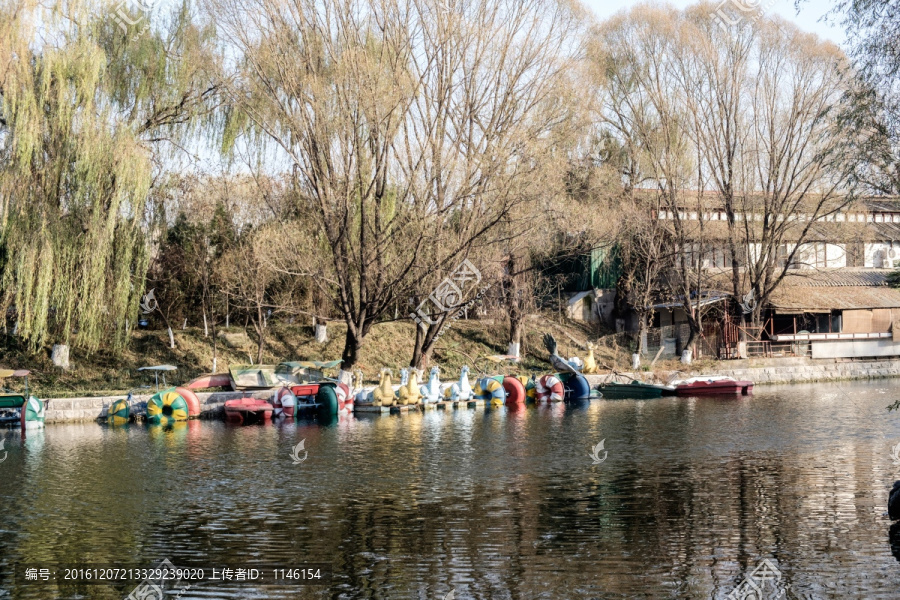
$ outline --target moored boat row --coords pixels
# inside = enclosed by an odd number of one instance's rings
[[[328,417],[359,412],[400,412],[413,409],[444,408],[451,406],[485,407],[600,399],[647,399],[665,396],[689,396],[746,395],[752,392],[753,383],[724,376],[701,376],[672,381],[666,385],[639,381],[613,373],[592,390],[582,371],[589,366],[596,372],[593,355],[583,362],[576,359],[565,360],[556,355],[556,341],[548,333],[543,341],[550,354],[549,362],[558,372],[541,375],[490,372],[492,367],[486,368],[471,382],[469,366],[463,366],[458,379],[441,382],[439,367],[432,367],[427,382],[420,384],[423,373],[411,368],[401,369],[399,383],[394,383],[391,369],[381,369],[377,386],[365,387],[362,372],[357,371],[350,385],[325,376],[325,370],[337,367],[341,361],[298,361],[269,365],[234,366],[226,373],[203,375],[181,386],[167,387],[165,374],[177,370],[171,364],[139,368],[156,376],[156,392],[146,401],[146,419],[149,424],[167,425],[199,417],[202,409],[196,391],[204,389],[254,390],[253,394],[224,402],[223,411],[226,421],[241,424],[298,419],[304,412]],[[42,427],[45,419],[45,404],[27,394],[27,371],[0,370],[0,379],[15,376],[25,377],[26,394],[12,392],[0,393],[0,422],[15,418],[24,429]],[[110,425],[126,424],[136,418],[132,389],[126,397],[113,402],[106,411],[105,420]],[[496,355],[485,358],[498,365],[506,361],[518,364],[518,357]],[[271,398],[258,397],[265,390],[271,390]]]

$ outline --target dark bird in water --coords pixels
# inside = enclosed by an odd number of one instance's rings
[[[888,510],[889,518],[892,520],[900,520],[900,480],[894,482],[893,487],[889,495]]]
[[[549,361],[554,369],[558,372],[563,373],[569,373],[578,374],[578,371],[567,361],[557,355],[557,343],[552,334],[546,333],[543,338],[544,345],[550,354]]]
[[[889,539],[891,551],[894,557],[900,562],[900,521],[892,523],[889,529]]]

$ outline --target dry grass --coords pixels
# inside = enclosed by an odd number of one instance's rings
[[[172,364],[179,369],[168,377],[169,383],[183,383],[212,369],[212,335],[204,337],[202,329],[189,328],[175,332],[176,348],[170,350],[166,331],[135,331],[131,346],[119,356],[103,351],[88,355],[72,350],[71,368],[65,372],[51,364],[49,347],[33,355],[25,351],[10,337],[0,353],[0,365],[11,368],[31,369],[30,386],[40,397],[66,397],[120,393],[130,388],[153,383],[152,376],[136,372],[141,365]],[[457,320],[437,342],[432,362],[442,367],[442,378],[449,378],[467,363],[475,374],[490,364],[493,372],[507,370],[507,366],[497,367],[482,358],[487,355],[507,353],[505,320]],[[287,360],[328,360],[340,358],[345,330],[341,322],[328,325],[329,342],[322,344],[316,343],[311,326],[272,323],[268,329],[264,363],[276,363]],[[594,331],[579,323],[562,321],[555,315],[538,315],[528,321],[522,350],[524,362],[514,370],[518,372],[545,371],[549,368],[541,339],[545,332],[553,333],[559,344],[559,354],[566,357],[585,355],[585,341],[595,337]],[[410,320],[376,324],[363,346],[359,366],[369,380],[374,380],[382,367],[389,367],[396,373],[410,362],[416,327]],[[256,336],[251,329],[232,327],[219,330],[217,339],[218,371],[226,371],[230,365],[247,364],[256,359]],[[626,370],[629,362],[627,353],[604,350],[595,354],[598,364]],[[17,383],[9,379],[7,383],[14,388]]]

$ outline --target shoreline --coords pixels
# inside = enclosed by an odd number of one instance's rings
[[[735,379],[753,381],[755,386],[783,384],[876,379],[900,377],[900,358],[868,360],[854,359],[814,359],[799,357],[790,358],[765,358],[722,361],[720,368],[710,368],[699,371],[695,370],[673,371],[653,370],[634,372],[622,372],[620,375],[646,381],[666,382],[671,374],[677,373],[680,379],[705,375],[718,376],[728,376]],[[608,375],[586,375],[592,387],[604,380]]]
[[[786,358],[782,359],[747,359],[722,362],[722,368],[699,371],[683,371],[677,373],[683,378],[705,375],[721,375],[753,381],[756,386],[782,384],[858,380],[900,377],[900,358],[891,360],[867,360]],[[108,406],[125,395],[92,397],[43,399],[46,403],[46,423],[87,422],[105,418]],[[201,404],[201,418],[215,418],[222,412],[225,401],[246,397],[268,399],[273,393],[269,390],[259,390],[251,392],[201,392],[197,394]],[[618,375],[634,379],[664,381],[674,372],[654,371],[647,370],[636,373],[623,372]],[[139,414],[145,411],[147,401],[153,394],[134,395],[134,410]],[[609,375],[585,375],[592,387],[606,379]]]

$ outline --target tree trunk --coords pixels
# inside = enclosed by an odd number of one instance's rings
[[[423,350],[425,334],[425,330],[417,324],[414,344],[413,354],[410,362],[410,366],[416,368],[422,368],[423,356]]]
[[[511,312],[510,314],[510,332],[508,350],[508,354],[512,356],[520,356],[521,342],[524,330],[524,316],[520,312],[515,318]]]
[[[257,362],[258,364],[262,364],[263,360],[264,344],[265,344],[263,332],[263,327],[257,327],[258,339]]]
[[[203,311],[203,318],[204,332],[204,336],[207,337],[209,336],[208,326],[205,308]]]
[[[217,373],[217,337],[216,324],[214,314],[210,314],[210,318],[212,329],[212,348],[213,352],[212,361],[212,373]]]
[[[348,326],[346,331],[344,348],[342,354],[341,371],[352,374],[353,368],[358,362],[360,350],[362,345],[362,340],[357,337],[352,330],[352,328]]]
[[[157,308],[157,309],[165,324],[167,329],[170,342],[170,348],[175,350],[175,342],[172,328],[167,316],[161,309]]]
[[[410,362],[410,366],[420,370],[429,367],[430,360],[434,347],[448,320],[446,314],[438,318],[437,322],[428,325],[427,329],[423,329],[421,326],[417,327],[414,349],[412,358]]]
[[[253,320],[258,337],[257,363],[262,365],[263,359],[263,354],[265,342],[264,332],[265,326],[263,319],[263,312],[261,307],[258,307],[257,312],[257,319]]]
[[[647,322],[648,316],[643,313],[639,313],[639,329],[638,334],[639,338],[638,341],[637,354],[641,355],[646,352],[646,348],[644,347],[646,339],[647,326]]]

